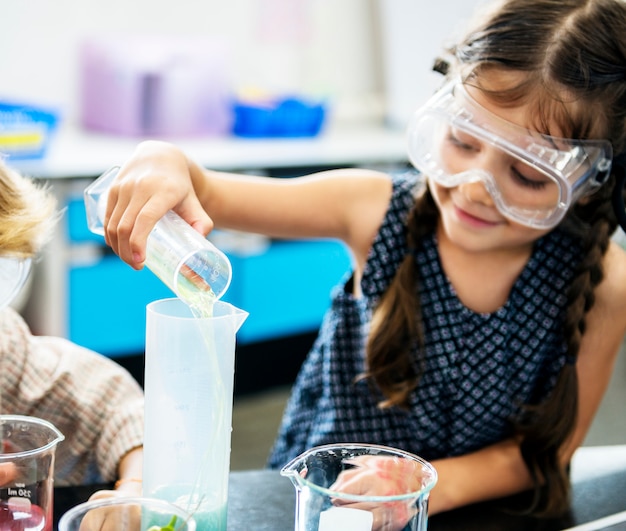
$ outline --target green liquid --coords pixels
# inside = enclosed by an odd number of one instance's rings
[[[175,268],[172,262],[171,249],[167,249],[167,241],[154,243],[147,246],[146,266],[184,302],[191,307],[196,317],[212,317],[212,310],[216,297],[211,287],[203,276],[204,268],[195,271],[194,267],[200,267],[205,264],[192,262],[179,265]]]
[[[196,285],[186,280],[180,280],[178,284],[178,292],[179,298],[188,305],[196,318],[204,319],[213,317],[213,308],[217,299],[214,293],[207,284],[204,284],[201,289]]]
[[[196,531],[227,531],[227,513],[226,506],[222,507],[211,511],[199,511],[194,514],[194,518],[196,522]]]
[[[147,508],[142,508],[141,525],[141,531],[155,531],[163,529],[170,529],[171,524],[176,531],[187,531],[188,529],[186,523],[180,515],[165,514],[161,512],[156,512]]]
[[[205,499],[202,495],[198,501],[195,495],[183,494],[179,493],[180,488],[170,487],[163,487],[153,494],[155,497],[166,500],[183,509],[193,516],[196,523],[196,531],[227,531],[227,504],[217,505],[210,500]]]

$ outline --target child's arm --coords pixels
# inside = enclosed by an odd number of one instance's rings
[[[482,449],[474,453],[432,461],[438,475],[438,482],[432,492],[429,502],[429,514],[434,514],[478,502],[503,497],[521,492],[532,487],[531,477],[522,458],[518,442],[512,439]]]
[[[143,457],[143,446],[138,446],[125,454],[121,457],[118,467],[117,481],[115,481],[114,490],[99,490],[95,492],[90,496],[90,500],[102,499],[119,496],[142,496],[142,479]]]
[[[123,166],[109,194],[109,202],[105,219],[107,241],[123,260],[137,268],[143,265],[146,238],[156,222],[168,209],[173,209],[200,232],[206,235],[214,226],[259,233],[278,238],[322,237],[340,238],[351,248],[358,263],[363,262],[386,210],[391,192],[391,181],[386,174],[373,171],[352,169],[329,171],[299,178],[283,179],[245,176],[205,170],[187,159],[182,152],[170,144],[151,141],[140,144],[132,158]]]
[[[121,458],[118,467],[118,479],[115,484],[116,490],[139,496],[142,494],[142,480],[143,458],[143,445],[129,451]]]

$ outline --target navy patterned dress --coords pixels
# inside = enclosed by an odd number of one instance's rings
[[[366,380],[355,383],[355,377],[364,371],[365,345],[372,308],[387,288],[407,251],[405,222],[413,204],[419,176],[411,172],[394,177],[392,200],[365,266],[362,282],[363,297],[356,299],[343,284],[334,290],[330,309],[325,316],[317,339],[296,379],[268,465],[273,468],[281,467],[307,449],[321,444],[351,442],[381,444],[403,449],[429,460],[468,453],[507,438],[511,433],[510,419],[519,412],[519,404],[536,402],[549,394],[566,359],[565,346],[561,331],[566,302],[564,294],[581,256],[580,246],[570,237],[557,229],[537,241],[531,257],[513,287],[507,302],[497,311],[487,314],[473,312],[461,303],[442,268],[434,235],[426,239],[417,256],[420,279],[419,291],[424,321],[426,359],[419,384],[410,397],[409,411],[398,408],[380,409],[377,405],[381,398],[372,393]]]

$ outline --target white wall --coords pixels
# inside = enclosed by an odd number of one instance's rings
[[[398,128],[404,128],[412,112],[426,100],[441,83],[442,76],[432,71],[433,62],[441,53],[445,44],[464,32],[470,18],[478,6],[485,3],[485,0],[377,0],[382,39],[381,40],[384,87],[386,98],[386,118],[389,125]]]
[[[232,48],[231,76],[235,89],[254,87],[272,90],[297,90],[331,95],[345,114],[366,112],[370,101],[381,92],[375,62],[371,0],[178,0],[174,2],[170,0],[5,0],[2,4],[0,40],[0,96],[61,105],[66,120],[75,121],[78,107],[78,50],[82,39],[89,35],[142,34],[180,34],[220,36],[228,40]]]

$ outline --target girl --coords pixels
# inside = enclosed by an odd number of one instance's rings
[[[296,381],[269,464],[277,468],[311,446],[340,441],[379,443],[402,448],[433,462],[440,477],[429,504],[433,513],[534,488],[533,512],[555,514],[568,507],[567,466],[574,451],[582,443],[603,396],[626,328],[626,254],[610,238],[617,225],[610,194],[621,200],[626,144],[626,3],[620,0],[507,0],[493,5],[439,66],[446,74],[445,84],[414,117],[409,128],[409,155],[418,172],[397,176],[356,169],[333,171],[287,180],[230,175],[201,169],[173,146],[159,142],[143,142],[122,169],[110,194],[105,224],[107,241],[121,258],[139,270],[144,262],[146,237],[157,220],[171,207],[204,235],[215,226],[262,233],[277,238],[332,237],[345,241],[355,258],[352,278],[337,290],[317,340]],[[368,481],[368,467],[346,477],[342,488],[372,494],[386,491],[381,481]]]

